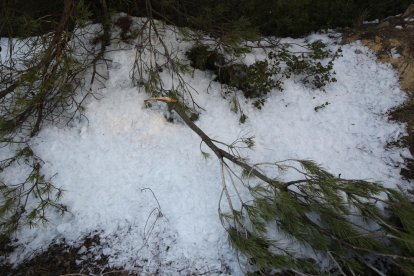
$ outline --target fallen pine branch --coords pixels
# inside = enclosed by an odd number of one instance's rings
[[[167,97],[147,99],[145,102],[156,101],[166,103],[170,110],[175,111],[188,127],[195,132],[214,153],[221,163],[222,172],[223,192],[226,196],[230,211],[223,213],[219,207],[219,214],[223,225],[228,232],[231,243],[237,250],[248,258],[254,269],[264,274],[269,274],[275,271],[289,271],[293,273],[316,274],[328,272],[334,274],[385,274],[389,271],[396,271],[400,275],[414,275],[414,205],[405,192],[398,189],[389,189],[377,183],[360,180],[349,180],[334,176],[310,160],[289,160],[278,162],[251,165],[233,149],[235,145],[227,145],[228,150],[221,149],[217,144],[226,145],[209,137],[187,115],[185,106],[175,99]],[[293,171],[302,175],[303,179],[286,182],[270,177],[263,171],[259,169],[262,164],[271,165],[281,170]],[[238,175],[227,162],[241,168],[246,176],[259,180],[261,184],[253,185],[244,180],[243,175]],[[310,258],[288,247],[295,244],[312,249],[315,255]],[[233,187],[241,206],[240,210],[236,210],[229,188]],[[287,238],[290,242],[281,242],[268,238],[276,234]],[[244,187],[250,194],[250,200],[244,201],[240,191]],[[321,267],[318,261],[322,257],[332,264],[328,267]]]

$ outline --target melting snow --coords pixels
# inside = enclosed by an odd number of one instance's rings
[[[102,242],[99,251],[109,255],[110,265],[136,269],[141,265],[147,273],[161,272],[165,274],[189,273],[193,271],[215,273],[227,265],[234,275],[241,273],[236,254],[229,245],[226,234],[219,221],[217,210],[221,191],[219,163],[213,158],[204,159],[199,149],[200,138],[182,123],[168,123],[161,110],[147,109],[142,102],[148,97],[141,89],[129,85],[129,76],[134,56],[134,50],[119,50],[107,55],[116,65],[110,71],[106,87],[99,91],[103,99],[90,101],[87,105],[87,120],[65,128],[46,126],[32,143],[33,150],[45,161],[44,172],[48,177],[58,173],[53,179],[54,184],[65,190],[62,202],[69,207],[70,213],[62,217],[54,216],[47,226],[33,229],[23,228],[17,235],[19,247],[9,260],[16,263],[47,247],[51,242],[63,238],[72,243],[91,232],[99,231]],[[219,84],[212,82],[211,74],[195,70],[193,77],[187,76],[187,81],[200,92],[194,95],[196,101],[204,109],[197,124],[210,136],[229,143],[245,134],[255,135],[256,149],[250,153],[251,162],[274,161],[292,158],[313,159],[332,172],[346,178],[359,178],[380,181],[391,187],[403,183],[398,172],[409,153],[407,149],[386,147],[405,134],[405,125],[389,121],[387,113],[404,102],[405,96],[399,87],[397,75],[389,65],[378,63],[373,53],[358,43],[342,46],[343,56],[334,62],[338,81],[327,86],[325,92],[307,88],[293,80],[286,80],[284,92],[273,91],[262,110],[255,109],[249,101],[240,101],[249,118],[245,124],[239,123],[237,114],[230,111],[229,102],[222,98]],[[312,37],[326,40],[334,50],[339,46],[324,34]],[[315,112],[315,108],[327,102],[329,104]],[[166,45],[180,46],[172,39]]]

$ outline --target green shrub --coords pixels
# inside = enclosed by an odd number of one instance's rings
[[[364,20],[381,19],[391,15],[395,15],[405,10],[412,1],[410,0],[367,0],[365,1],[353,0],[259,0],[251,1],[245,0],[245,10],[247,14],[252,14],[251,21],[253,25],[258,26],[261,33],[267,35],[290,36],[297,37],[324,28],[333,28],[354,25],[356,21]]]
[[[216,76],[215,80],[228,87],[224,90],[226,95],[237,90],[242,91],[245,98],[252,98],[256,100],[252,104],[259,109],[264,105],[266,95],[273,89],[283,91],[283,80],[287,78],[294,77],[299,81],[314,88],[321,89],[330,82],[336,82],[333,69],[333,62],[341,53],[341,49],[334,53],[326,49],[326,45],[320,41],[316,41],[304,46],[304,52],[299,54],[289,51],[289,44],[280,45],[281,47],[268,53],[267,59],[262,61],[258,61],[250,65],[234,62],[234,57],[228,57],[226,61],[225,55],[204,45],[196,45],[186,52],[186,56],[190,61],[190,65],[194,68],[201,70],[211,70]],[[329,60],[324,63],[323,60]]]
[[[299,37],[324,28],[331,28],[347,26],[351,26],[362,20],[380,19],[403,12],[413,0],[368,0],[364,1],[356,0],[230,0],[226,1],[218,0],[155,0],[150,2],[153,8],[157,12],[152,14],[156,19],[164,19],[173,24],[180,26],[185,26],[203,30],[212,34],[231,39],[235,33],[241,33],[245,37],[251,36],[257,29],[261,34],[268,35]],[[30,18],[34,22],[39,18],[47,15],[48,20],[43,20],[37,32],[42,33],[49,31],[54,28],[53,22],[59,19],[62,9],[62,1],[40,0],[5,0],[0,5],[0,11],[7,11],[12,13],[16,19],[12,22],[0,22],[3,27],[0,31],[2,35],[11,33],[21,35],[26,31],[21,27],[25,24],[19,18]],[[130,15],[148,17],[145,1],[127,0],[106,0],[107,6],[114,12],[125,12]],[[89,6],[93,15],[91,19],[98,22],[101,16],[99,6],[100,1],[85,1]]]
[[[225,60],[224,56],[216,51],[209,50],[208,46],[202,45],[196,45],[189,50],[186,54],[187,58],[191,61],[191,67],[202,70],[207,70],[216,71],[220,67],[225,65]]]

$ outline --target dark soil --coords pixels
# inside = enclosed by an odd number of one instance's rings
[[[95,233],[85,238],[82,244],[78,246],[69,246],[63,241],[54,244],[49,247],[48,250],[21,264],[15,268],[8,264],[0,265],[0,276],[45,276],[68,275],[102,275],[115,276],[134,275],[126,271],[115,269],[111,269],[107,267],[107,256],[99,252],[92,253],[91,249],[100,245],[100,240],[99,235]],[[3,251],[2,254],[7,253]]]
[[[409,148],[412,155],[414,156],[414,93],[410,93],[410,100],[403,106],[391,113],[391,118],[397,121],[407,123],[408,135],[402,140],[403,144]],[[406,164],[406,168],[401,168],[401,175],[408,179],[414,179],[414,159],[408,159]]]

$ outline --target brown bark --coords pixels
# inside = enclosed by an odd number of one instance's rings
[[[228,160],[240,167],[246,171],[267,183],[282,190],[287,190],[287,186],[284,185],[276,180],[270,178],[265,175],[239,157],[235,156],[220,148],[216,146],[210,137],[206,134],[189,118],[184,109],[181,103],[171,98],[165,97],[158,98],[151,98],[146,100],[146,102],[151,101],[159,101],[167,103],[168,106],[177,113],[190,129],[194,131],[202,140],[214,153],[220,161]]]

